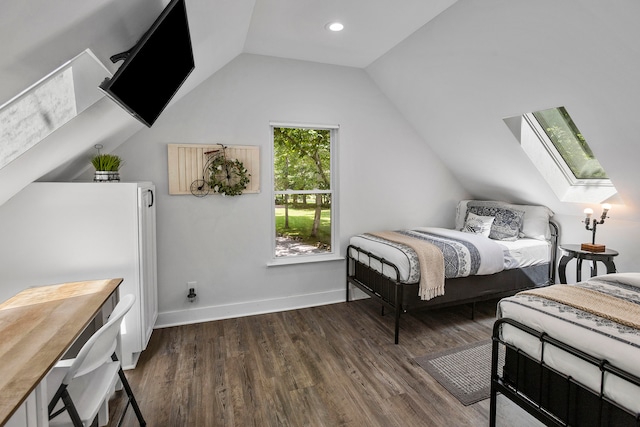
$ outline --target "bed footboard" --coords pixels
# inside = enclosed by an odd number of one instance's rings
[[[504,318],[495,322],[493,332],[491,379],[490,426],[496,426],[497,394],[500,393],[546,425],[557,426],[573,425],[586,426],[640,426],[640,414],[636,414],[624,408],[604,395],[605,379],[612,375],[640,387],[640,378],[626,372],[613,366],[606,361],[595,358],[577,349],[535,330],[512,319]],[[575,379],[552,368],[544,362],[544,350],[550,346],[554,346],[600,369],[600,390],[595,392],[587,388]],[[501,335],[501,329],[503,324],[508,324],[528,334],[542,343],[542,362],[533,358],[514,346],[503,341]]]
[[[399,328],[400,316],[403,310],[402,304],[404,287],[400,281],[400,274],[397,266],[369,252],[354,246],[350,245],[347,249],[347,268],[346,301],[350,302],[350,284],[354,285],[373,298],[377,299],[382,305],[381,314],[384,315],[384,307],[386,306],[394,311],[395,323],[395,344],[399,343]],[[379,261],[380,265],[385,265],[393,269],[396,279],[392,279],[384,275],[371,267],[371,260]],[[368,260],[367,265],[358,260],[360,254],[366,255]],[[356,258],[351,255],[354,250],[358,255]]]

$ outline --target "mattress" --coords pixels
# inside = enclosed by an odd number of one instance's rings
[[[542,298],[518,294],[501,300],[498,304],[498,317],[513,319],[540,332],[545,332],[550,336],[599,359],[607,360],[610,364],[636,376],[640,377],[640,366],[637,362],[640,358],[640,330],[595,315],[563,304]],[[547,344],[544,351],[544,362],[551,367],[572,377],[597,393],[599,392],[601,371],[596,367],[562,350]],[[615,295],[640,305],[640,273],[621,273],[594,277],[578,285]],[[605,381],[605,395],[629,410],[640,413],[640,388],[617,377],[607,374]],[[503,325],[501,338],[506,342],[514,345],[536,360],[540,360],[542,345],[539,339],[509,325]],[[636,285],[629,285],[628,277],[631,277]]]
[[[549,262],[550,256],[551,245],[548,241],[544,241],[528,238],[521,238],[515,241],[499,241],[498,243],[503,247],[504,261],[504,269],[512,269],[544,264]]]
[[[417,227],[416,230],[456,239],[461,239],[472,242],[480,251],[482,261],[475,275],[485,275],[497,273],[505,269],[512,269],[544,264],[549,262],[550,256],[550,242],[529,238],[522,238],[515,241],[498,241],[482,236],[449,229],[433,227]],[[350,244],[369,252],[394,264],[398,267],[400,283],[418,283],[420,278],[420,266],[404,251],[392,245],[374,238],[367,234],[362,234],[351,237]],[[350,256],[369,266],[373,269],[392,279],[396,280],[396,271],[388,265],[383,265],[375,259],[350,248]],[[464,275],[446,275],[447,278],[464,277]]]

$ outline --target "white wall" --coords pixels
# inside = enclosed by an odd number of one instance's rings
[[[122,175],[125,180],[152,180],[158,185],[159,301],[164,324],[334,301],[343,298],[344,266],[342,262],[266,268],[270,253],[270,195],[268,187],[269,120],[340,124],[340,224],[343,248],[349,235],[376,228],[396,228],[422,224],[451,226],[455,201],[470,196],[546,204],[556,211],[563,243],[581,243],[591,237],[581,224],[583,205],[560,203],[502,122],[504,117],[551,106],[566,105],[621,193],[625,205],[615,205],[606,224],[598,228],[598,241],[621,252],[616,262],[620,271],[639,271],[640,204],[637,131],[640,55],[640,29],[635,18],[640,15],[640,4],[634,0],[618,0],[613,4],[596,0],[539,1],[509,0],[459,1],[365,70],[248,55],[241,55],[172,106],[151,129],[143,129],[116,151],[127,159]],[[167,142],[245,144],[261,146],[263,193],[236,198],[173,196],[167,194],[166,146]],[[200,300],[193,304],[186,303],[186,281],[198,281]],[[0,287],[11,287],[0,275]]]
[[[640,68],[640,27],[635,20],[640,14],[640,3],[634,0],[620,0],[612,3],[596,0],[536,1],[514,0],[460,0],[367,68],[367,72],[470,193],[476,198],[499,199],[548,205],[556,213],[562,229],[561,243],[589,242],[590,234],[581,223],[583,208],[592,207],[599,216],[600,207],[560,202],[503,122],[503,118],[551,107],[565,106],[616,186],[624,203],[613,207],[610,219],[598,229],[598,241],[621,252],[616,263],[620,271],[639,271],[640,247],[636,243],[640,235],[640,191],[636,190],[640,177],[640,145],[637,141],[640,89],[638,77]]]
[[[165,112],[151,129],[140,132],[117,150],[126,162],[121,174],[124,180],[152,180],[157,186],[159,325],[165,325],[340,301],[344,299],[345,261],[271,267],[266,267],[271,258],[270,130],[269,121],[339,125],[339,224],[343,254],[350,235],[374,229],[391,229],[417,225],[452,226],[456,201],[467,195],[437,157],[380,92],[363,70],[246,54],[238,57]],[[261,146],[261,194],[235,197],[208,196],[204,198],[168,195],[167,170],[167,143],[223,143]],[[186,281],[197,281],[199,299],[194,304],[186,301]]]

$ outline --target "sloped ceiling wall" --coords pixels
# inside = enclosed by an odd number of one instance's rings
[[[639,109],[640,28],[635,20],[640,14],[640,3],[630,0],[617,1],[613,4],[592,0],[557,1],[489,0],[480,2],[460,0],[367,68],[369,74],[458,178],[469,192],[479,198],[496,198],[546,204],[559,214],[579,215],[586,206],[560,202],[519,146],[517,141],[504,123],[503,118],[552,107],[565,105],[617,188],[626,206],[615,207],[617,218],[634,219],[640,206],[640,193],[637,189],[640,173],[637,163],[640,153],[637,126]]]
[[[168,3],[168,0],[98,0],[89,2],[74,0],[67,0],[54,2],[43,0],[4,0],[0,17],[0,40],[6,41],[1,45],[0,66],[0,103],[4,102],[84,50],[89,48],[114,73],[122,63],[112,64],[109,56],[131,49]],[[185,94],[240,53],[244,44],[255,0],[213,1],[192,0],[187,2],[192,42],[196,58],[196,69],[180,92]],[[171,52],[167,52],[167,67],[171,64]]]
[[[89,2],[70,0],[55,2],[43,0],[5,0],[0,17],[0,40],[4,41],[0,49],[0,105],[86,49],[90,49],[113,74],[121,64],[110,63],[109,56],[131,49],[167,4],[167,0],[100,0]],[[102,144],[105,152],[110,152],[144,127],[109,99],[103,99],[32,149],[0,171],[0,205],[34,180],[42,179],[54,181],[73,180],[88,167],[90,157],[95,153],[94,144]],[[255,0],[237,0],[223,2],[187,1],[196,68],[174,98],[172,104],[242,52]],[[167,66],[171,66],[171,55],[168,51]]]
[[[366,69],[376,82],[474,196],[548,204],[556,212],[576,214],[583,208],[560,202],[522,151],[501,119],[539,109],[562,105],[567,107],[616,185],[632,219],[640,203],[635,187],[638,171],[635,164],[640,144],[635,143],[638,94],[639,40],[640,28],[633,19],[639,15],[640,3],[633,0],[618,0],[613,6],[597,0],[540,1],[510,0],[456,1],[443,0],[428,10],[413,6],[427,23]],[[117,67],[107,57],[130,48],[167,3],[162,0],[102,0],[90,3],[74,1],[59,2],[6,0],[0,20],[0,39],[13,41],[2,45],[0,59],[0,100],[6,100],[88,46],[114,72]],[[144,127],[109,102],[86,116],[76,129],[65,129],[63,145],[54,136],[47,146],[59,149],[42,157],[20,159],[8,170],[0,171],[0,204],[34,179],[74,180],[86,165],[96,143],[103,144],[108,152]],[[248,36],[262,15],[254,0],[210,2],[196,0],[188,2],[197,68],[175,99],[189,92],[244,50],[254,46]],[[368,9],[364,18],[372,22],[381,17]],[[274,7],[287,7],[287,2],[269,2]],[[283,56],[296,55],[293,46]]]

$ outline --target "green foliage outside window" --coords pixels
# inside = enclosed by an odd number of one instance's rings
[[[301,241],[311,245],[328,248],[331,243],[330,220],[330,212],[331,196],[322,192],[309,194],[307,192],[331,190],[331,131],[326,129],[291,128],[274,127],[273,131],[274,145],[274,189],[276,193],[276,235]],[[277,193],[288,190],[287,194]]]
[[[559,107],[535,112],[533,114],[574,175],[578,179],[607,179],[606,173],[594,155],[583,136],[564,107]]]
[[[330,130],[324,130],[293,128],[274,128],[274,149],[275,189],[280,191],[289,190],[301,190],[330,189]]]

